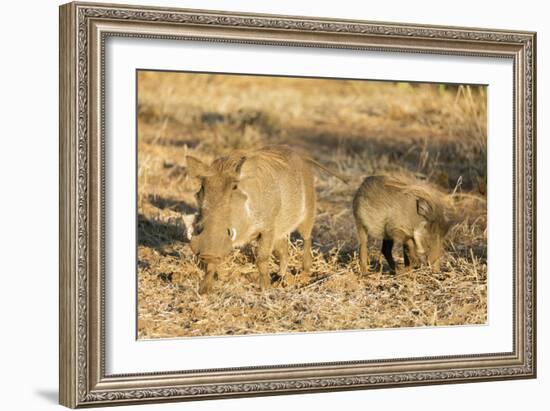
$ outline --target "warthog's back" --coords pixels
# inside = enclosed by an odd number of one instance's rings
[[[420,217],[417,213],[416,208],[416,198],[405,190],[400,187],[396,180],[385,176],[370,176],[365,178],[355,195],[353,202],[353,208],[355,217],[367,228],[369,234],[377,238],[389,238],[394,237],[397,232],[412,233],[414,229],[421,221]]]
[[[292,149],[281,146],[257,150],[246,154],[246,160],[243,165],[241,171],[240,187],[249,197],[245,207],[251,223],[257,229],[264,229],[270,225],[275,234],[275,238],[280,238],[295,230],[303,220],[306,214],[306,193],[313,190],[313,178],[311,165]]]

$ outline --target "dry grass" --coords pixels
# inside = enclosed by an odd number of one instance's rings
[[[138,334],[140,338],[222,335],[444,325],[483,324],[487,319],[486,204],[486,91],[483,87],[329,80],[139,72],[138,159]],[[275,283],[273,289],[263,292],[258,290],[253,245],[236,251],[228,259],[212,294],[199,296],[197,289],[202,273],[186,241],[186,231],[196,207],[194,195],[198,183],[185,178],[181,166],[186,146],[194,156],[209,160],[237,148],[251,148],[275,143],[286,143],[305,150],[322,163],[351,177],[350,185],[318,172],[316,186],[319,199],[314,233],[314,260],[312,278],[301,277],[301,239],[291,236],[288,282],[284,284]],[[353,194],[365,176],[379,172],[408,174],[429,182],[448,192],[464,219],[450,232],[440,274],[425,268],[406,271],[402,266],[402,254],[396,249],[401,268],[396,277],[389,276],[386,264],[376,263],[368,277],[359,276],[355,230],[350,204]],[[380,243],[373,241],[370,248],[372,261],[378,261]]]

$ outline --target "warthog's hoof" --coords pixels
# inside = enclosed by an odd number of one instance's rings
[[[260,276],[259,283],[260,288],[262,291],[271,287],[271,277],[268,275],[264,276]]]
[[[210,292],[212,288],[213,285],[211,280],[210,280],[205,279],[200,282],[198,293],[202,295],[202,294],[206,294]]]
[[[431,271],[434,273],[442,271],[441,270],[441,265],[439,261],[436,262],[431,264],[430,265]]]
[[[370,270],[370,266],[368,265],[360,265],[360,274],[363,276],[367,276],[369,274]]]

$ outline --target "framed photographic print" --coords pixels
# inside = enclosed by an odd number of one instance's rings
[[[481,381],[536,377],[535,99],[536,35],[532,32],[415,25],[69,2],[60,11],[60,403],[77,407]]]

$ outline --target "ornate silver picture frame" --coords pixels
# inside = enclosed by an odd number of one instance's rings
[[[529,32],[323,19],[298,17],[84,3],[70,3],[60,7],[60,344],[60,403],[70,408],[150,402],[177,401],[420,385],[528,378],[536,377],[536,90],[536,34]],[[514,249],[502,252],[513,252],[513,350],[509,352],[491,352],[485,354],[312,363],[212,369],[108,375],[105,366],[105,235],[105,156],[105,42],[114,37],[249,44],[259,46],[287,46],[460,56],[495,57],[513,61],[513,160],[513,227]]]

